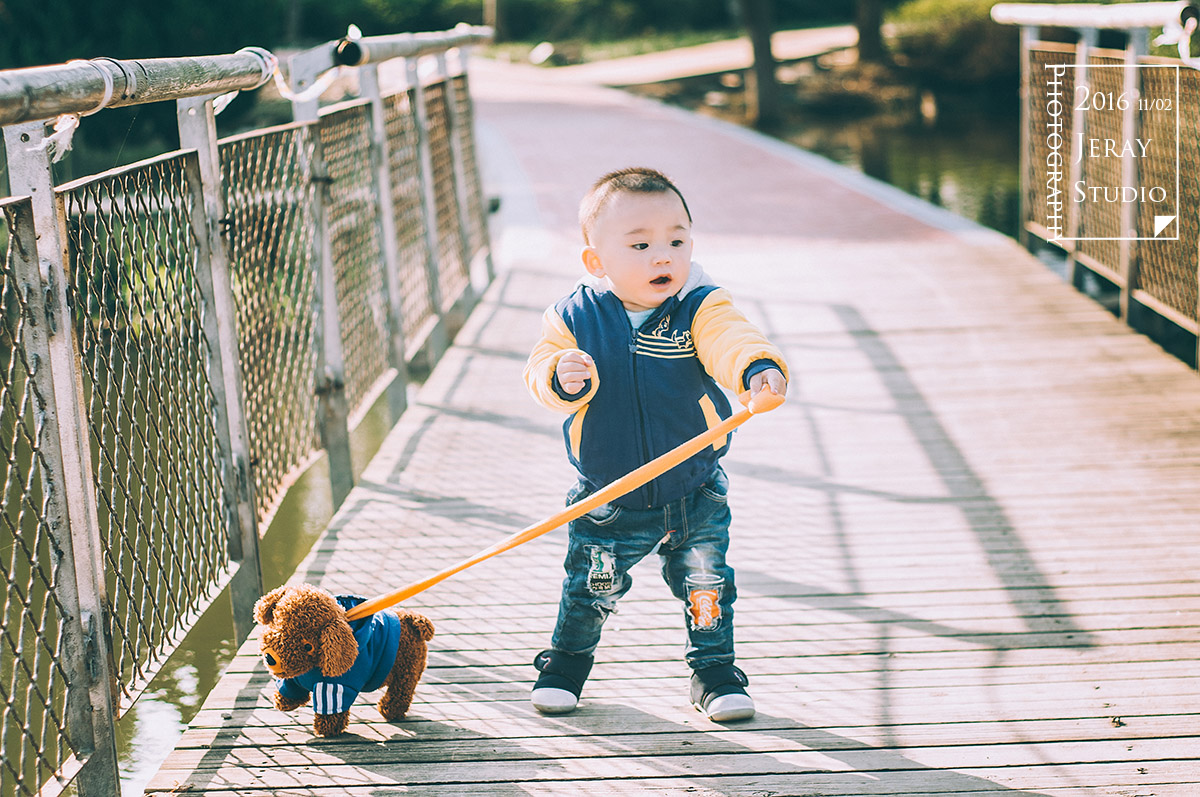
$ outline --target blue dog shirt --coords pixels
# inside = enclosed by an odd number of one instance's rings
[[[311,692],[313,696],[313,706],[315,714],[334,714],[348,711],[360,692],[379,689],[392,669],[398,651],[402,630],[400,619],[394,612],[383,611],[349,623],[358,645],[358,654],[352,667],[340,677],[327,678],[317,666],[298,677],[276,680],[277,689],[282,696],[291,701],[301,701]],[[364,597],[352,595],[339,595],[335,598],[343,609],[348,610],[365,601]]]

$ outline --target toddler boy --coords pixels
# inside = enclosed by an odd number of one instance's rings
[[[734,306],[728,292],[716,286],[692,259],[691,216],[680,191],[665,175],[651,169],[633,168],[609,173],[597,181],[581,203],[580,218],[585,244],[581,257],[588,275],[573,292],[545,311],[541,338],[530,355],[523,377],[535,399],[545,407],[570,414],[563,427],[568,456],[580,475],[566,502],[572,504],[720,422],[732,413],[721,386],[733,391],[770,389],[785,394],[787,368],[781,353]],[[733,606],[736,596],[733,570],[725,563],[730,515],[727,503],[727,479],[718,462],[728,449],[728,436],[640,488],[571,522],[558,619],[549,647],[534,659],[540,673],[530,698],[541,713],[556,714],[573,711],[591,668],[603,623],[632,584],[628,570],[653,550],[659,552],[664,580],[684,606],[693,704],[715,722],[749,719],[756,713],[744,673],[734,665]]]

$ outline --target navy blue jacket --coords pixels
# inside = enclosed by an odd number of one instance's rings
[[[741,392],[755,373],[773,366],[788,374],[781,353],[734,307],[728,292],[711,283],[695,263],[682,290],[662,304],[635,330],[620,299],[601,285],[583,284],[544,313],[542,338],[533,350],[524,374],[533,396],[547,408],[571,413],[562,428],[569,458],[589,490],[595,491],[726,419],[732,411],[722,387]],[[613,503],[639,509],[663,506],[692,492],[707,480],[718,460],[728,449],[728,437]],[[569,351],[584,351],[596,363],[589,384],[575,396],[563,392],[554,373],[559,359]]]

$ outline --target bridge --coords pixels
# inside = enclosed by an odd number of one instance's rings
[[[454,57],[475,33],[330,44],[285,65],[297,123],[216,140],[210,99],[230,81],[179,101],[186,152],[51,189],[40,122],[6,127],[9,164],[19,144],[34,164],[10,169],[5,270],[7,467],[4,793],[117,793],[111,717],[126,711],[200,613],[226,588],[246,641],[145,792],[222,795],[549,794],[830,794],[1192,795],[1200,788],[1197,677],[1200,384],[1193,369],[1126,322],[1152,313],[1187,331],[1188,311],[1165,308],[1153,281],[1135,281],[1129,262],[1174,262],[1181,277],[1166,296],[1196,290],[1195,202],[1186,210],[1191,239],[1150,260],[1154,242],[1070,253],[1076,273],[1124,278],[1121,318],[1059,279],[1018,243],[757,133],[536,69]],[[344,737],[314,739],[310,711],[275,712],[247,608],[262,588],[254,550],[291,482],[323,456],[340,509],[291,580],[372,596],[433,573],[556,511],[571,480],[557,424],[526,397],[519,375],[543,310],[579,277],[575,203],[598,173],[635,162],[655,165],[677,178],[696,219],[696,256],[785,351],[795,376],[784,407],[744,425],[725,461],[732,483],[732,562],[739,575],[738,653],[760,712],[750,723],[714,725],[689,706],[677,606],[648,562],[610,623],[578,712],[543,718],[528,704],[533,655],[548,644],[566,536],[562,529],[469,570],[405,602],[435,620],[428,667],[407,720],[387,724],[364,696]],[[357,63],[364,98],[318,110],[310,87],[341,57]],[[77,111],[119,96],[133,65],[69,66],[85,76]],[[356,480],[349,440],[374,406],[395,424]],[[225,60],[247,91],[271,76],[267,56],[245,51]],[[1061,50],[1026,34],[1029,59]],[[502,199],[489,225],[481,185]],[[152,228],[168,241],[152,254],[142,246]]]

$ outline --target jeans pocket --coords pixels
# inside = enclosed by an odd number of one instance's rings
[[[708,480],[699,489],[704,496],[717,503],[726,504],[728,499],[728,479],[722,468],[718,466]]]
[[[618,518],[621,513],[621,507],[611,503],[607,503],[599,506],[584,515],[593,525],[600,526],[605,526],[611,524]]]
[[[621,512],[621,508],[612,502],[601,505],[584,514],[581,519],[585,518],[595,526],[605,526],[615,521]],[[570,506],[587,499],[591,494],[581,481],[568,492],[566,504]]]
[[[565,502],[565,506],[570,506],[587,497],[588,494],[587,489],[583,482],[579,481],[568,491]]]

